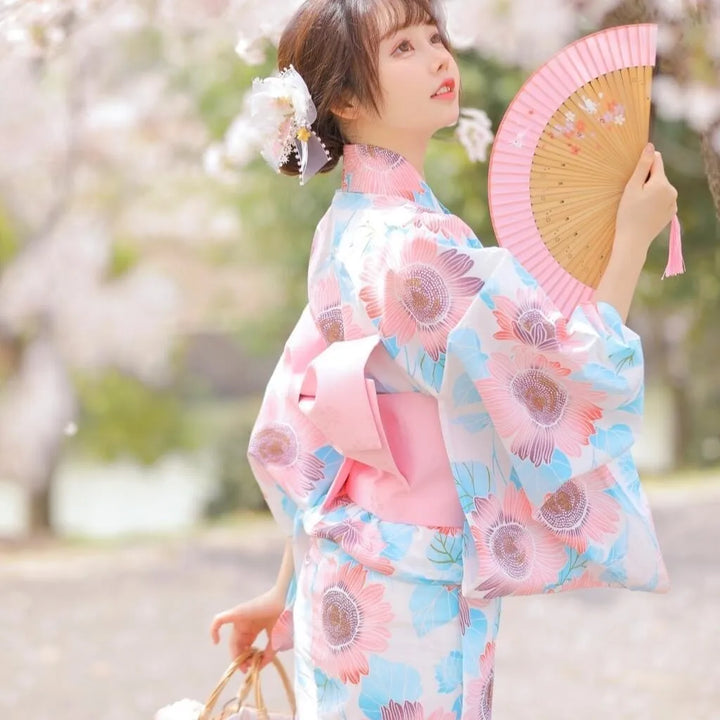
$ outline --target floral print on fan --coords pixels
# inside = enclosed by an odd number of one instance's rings
[[[624,125],[626,121],[625,106],[613,99],[606,100],[603,92],[599,92],[594,99],[582,93],[575,101],[579,110],[592,118],[603,126],[612,126],[616,127]],[[555,122],[549,131],[549,137],[553,139],[564,138],[568,149],[572,155],[577,155],[581,152],[582,141],[588,138],[596,138],[597,134],[588,128],[587,122],[581,118],[572,110],[564,110],[562,123]]]

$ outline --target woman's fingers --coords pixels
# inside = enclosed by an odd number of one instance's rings
[[[656,151],[654,154],[654,159],[650,171],[650,177],[647,183],[653,182],[657,182],[660,180],[665,178],[664,163],[661,153]]]
[[[655,160],[655,153],[653,144],[648,144],[641,154],[635,169],[627,185],[635,185],[641,188],[645,183]]]
[[[230,611],[226,611],[217,614],[212,621],[210,629],[211,637],[214,644],[217,644],[220,640],[219,629],[225,624],[232,622],[232,619],[230,615]]]

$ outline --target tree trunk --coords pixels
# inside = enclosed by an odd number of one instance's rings
[[[41,487],[31,490],[29,494],[29,533],[34,537],[52,535],[53,531],[51,520],[51,493],[52,481],[49,477]]]
[[[713,133],[720,133],[720,121],[717,121],[709,130],[702,134],[701,139],[701,148],[708,182],[714,205],[717,218],[720,222],[720,154],[717,149],[713,147],[712,139]]]
[[[668,383],[672,398],[674,434],[673,439],[674,467],[692,464],[695,459],[692,445],[693,433],[693,418],[692,405],[689,395],[688,384],[671,379]]]

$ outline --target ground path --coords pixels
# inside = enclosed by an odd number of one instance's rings
[[[255,517],[238,525],[204,529],[189,537],[108,545],[42,544],[38,547],[0,548],[0,718],[8,720],[151,720],[156,708],[185,696],[204,700],[225,667],[227,649],[210,644],[206,627],[215,612],[265,589],[275,576],[283,543],[272,523]],[[649,489],[656,525],[674,586],[668,595],[607,591],[586,591],[546,597],[512,598],[505,602],[497,656],[494,720],[720,720],[720,484],[680,489]]]

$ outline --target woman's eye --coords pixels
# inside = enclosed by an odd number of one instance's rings
[[[411,48],[410,42],[406,40],[401,43],[397,46],[396,51],[406,52],[410,50]]]
[[[435,43],[440,42],[438,43],[443,43],[443,39],[441,33],[437,33],[432,36],[432,42]]]

